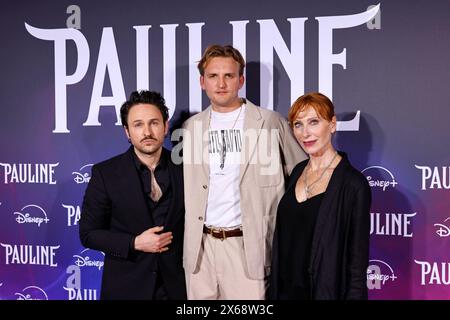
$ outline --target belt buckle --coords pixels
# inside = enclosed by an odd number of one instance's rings
[[[211,234],[215,234],[219,235],[219,236],[216,237],[218,238],[222,241],[226,239],[226,237],[225,230],[222,228],[216,228],[212,227],[211,230]],[[222,238],[221,236],[220,238],[220,234],[222,234]]]

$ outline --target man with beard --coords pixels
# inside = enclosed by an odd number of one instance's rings
[[[134,91],[121,108],[121,120],[127,137],[132,146],[124,153],[93,166],[92,175],[84,196],[79,231],[82,244],[86,247],[104,252],[105,259],[101,290],[101,299],[152,299],[161,300],[186,298],[184,271],[182,265],[182,246],[184,226],[184,203],[182,166],[173,164],[169,151],[162,147],[168,128],[168,109],[163,98],[159,93],[150,91]]]

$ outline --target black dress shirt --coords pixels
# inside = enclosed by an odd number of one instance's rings
[[[163,226],[165,221],[169,207],[170,202],[172,199],[172,195],[170,183],[167,154],[162,151],[160,160],[154,171],[155,178],[162,191],[162,197],[156,202],[150,198],[151,188],[151,173],[148,167],[141,162],[135,153],[133,153],[134,161],[136,168],[138,171],[142,187],[149,210],[155,224],[155,226]]]

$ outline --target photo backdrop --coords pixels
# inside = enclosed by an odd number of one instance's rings
[[[170,107],[171,126],[176,129],[189,115],[200,111],[209,104],[200,87],[196,64],[205,48],[212,43],[231,44],[239,48],[246,60],[246,84],[240,94],[262,107],[275,110],[286,116],[291,103],[304,92],[319,91],[329,96],[335,105],[340,127],[334,142],[337,148],[348,153],[350,161],[368,178],[372,191],[370,260],[367,277],[370,299],[450,299],[450,155],[448,138],[450,113],[450,1],[369,1],[359,0],[337,1],[200,1],[151,0],[115,1],[19,1],[1,3],[0,15],[0,100],[2,124],[0,132],[0,299],[99,299],[104,254],[81,246],[78,235],[78,223],[83,196],[93,164],[125,151],[129,145],[120,124],[119,109],[131,91],[142,88],[161,91]],[[178,143],[168,137],[164,146],[171,148]]]

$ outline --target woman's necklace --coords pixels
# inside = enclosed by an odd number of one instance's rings
[[[317,179],[309,185],[308,186],[307,179],[307,172],[306,170],[305,173],[304,180],[305,186],[305,190],[306,198],[308,199],[310,196],[311,190],[314,185],[319,181],[321,180],[327,170],[331,165],[337,156],[339,154],[336,152],[334,156],[328,165],[326,166],[321,174],[318,179]],[[309,161],[307,167],[309,167],[310,163]],[[309,169],[307,168],[305,168],[305,170]]]

